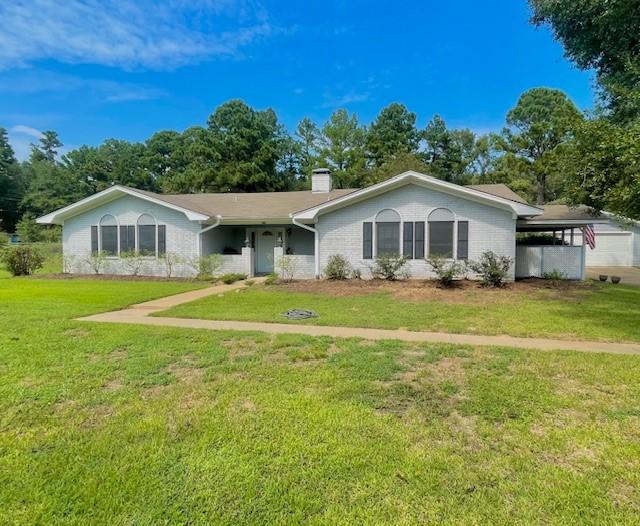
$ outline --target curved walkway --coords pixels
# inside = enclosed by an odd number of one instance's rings
[[[183,303],[190,302],[210,295],[219,294],[244,287],[244,281],[229,285],[219,285],[166,297],[135,305],[127,309],[88,316],[78,319],[83,321],[134,324],[215,330],[255,331],[276,334],[286,333],[347,338],[355,337],[372,340],[398,340],[412,342],[443,343],[466,345],[511,347],[542,350],[572,350],[582,352],[620,354],[640,355],[640,344],[566,340],[535,338],[444,333],[329,326],[233,321],[220,321],[196,319],[150,316],[149,315]]]

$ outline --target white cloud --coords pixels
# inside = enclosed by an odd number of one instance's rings
[[[359,93],[354,91],[351,91],[345,94],[337,96],[329,95],[325,95],[325,102],[320,106],[323,108],[340,108],[352,104],[365,102],[370,99],[371,94],[368,92]]]
[[[261,38],[268,36],[276,32],[264,8],[254,0],[166,0],[162,2],[151,0],[68,0],[62,2],[52,0],[15,0],[0,2],[0,18],[2,25],[0,32],[0,69],[25,67],[39,60],[51,59],[70,64],[97,64],[132,69],[146,68],[160,70],[170,69],[220,56],[240,56],[242,48]]]
[[[43,136],[42,132],[32,127],[24,125],[15,125],[8,130],[8,133],[15,135],[22,135],[30,137],[34,139],[39,140]]]
[[[165,91],[157,88],[129,83],[109,80],[82,77],[46,71],[22,70],[0,75],[0,93],[23,94],[28,94],[52,92],[67,92],[82,91],[89,94],[102,101],[111,102],[138,101],[156,99],[166,95]]]
[[[24,161],[28,159],[31,152],[31,144],[36,144],[43,134],[40,130],[30,126],[22,124],[18,124],[8,129],[8,136],[9,142],[13,149],[16,157],[19,161]],[[58,149],[58,157],[59,157],[78,147],[74,145],[65,145]]]

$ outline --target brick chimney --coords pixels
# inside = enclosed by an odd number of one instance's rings
[[[331,192],[332,188],[332,178],[330,170],[327,168],[317,168],[312,171],[312,193],[327,193]]]

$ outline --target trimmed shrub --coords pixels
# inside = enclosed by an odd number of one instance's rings
[[[196,271],[198,279],[205,280],[213,279],[222,265],[222,259],[220,254],[213,254],[206,256],[202,256],[194,258],[188,260],[188,264]]]
[[[513,263],[513,259],[506,256],[499,256],[491,251],[485,251],[478,261],[472,261],[468,263],[469,268],[480,277],[483,285],[493,287],[501,287],[508,276],[509,271]]]
[[[431,267],[436,275],[438,283],[443,287],[451,287],[455,279],[461,276],[464,271],[464,265],[458,262],[449,260],[439,256],[435,256],[426,259],[427,264]]]
[[[329,256],[327,264],[324,270],[325,277],[330,280],[345,280],[349,278],[352,272],[351,264],[345,257],[339,254]]]
[[[4,248],[0,254],[0,258],[5,265],[8,271],[14,276],[30,275],[43,266],[44,260],[43,254],[37,249],[29,245],[18,245]]]
[[[267,285],[271,285],[277,283],[278,279],[278,275],[275,272],[271,272],[273,273],[268,274],[266,278],[264,283]]]
[[[242,273],[228,273],[223,275],[218,278],[221,281],[226,284],[231,284],[238,281],[245,280],[247,277],[247,275]]]
[[[133,251],[125,252],[119,254],[123,265],[128,271],[132,276],[137,276],[142,269],[145,261],[143,256],[139,252]]]
[[[376,257],[373,264],[370,268],[372,274],[374,278],[392,281],[399,279],[405,279],[409,277],[409,273],[406,267],[408,260],[405,256],[395,255],[384,255]]]
[[[107,256],[106,252],[100,251],[101,252],[92,253],[87,256],[84,261],[91,269],[97,276],[102,273],[106,264]]]

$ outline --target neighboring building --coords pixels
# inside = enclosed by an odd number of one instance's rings
[[[166,254],[177,260],[176,275],[187,276],[195,274],[195,261],[201,256],[220,253],[223,263],[222,272],[240,272],[252,275],[272,272],[283,255],[291,255],[297,278],[320,277],[330,255],[342,254],[367,278],[373,258],[382,254],[403,254],[410,259],[409,267],[413,277],[433,277],[424,257],[438,255],[459,260],[476,259],[488,250],[518,260],[511,270],[511,277],[542,274],[557,268],[574,280],[584,277],[585,248],[576,244],[579,228],[594,221],[593,217],[578,219],[554,217],[549,221],[544,220],[543,210],[531,205],[504,185],[461,186],[411,171],[362,189],[333,189],[329,170],[314,170],[311,191],[268,193],[233,193],[165,195],[119,186],[115,186],[38,219],[41,224],[59,224],[63,226],[63,253],[73,273],[90,273],[91,253],[107,254],[105,273],[128,273],[120,254],[135,251],[146,258],[141,274],[165,276]],[[516,259],[516,232],[573,230],[572,242],[550,247],[519,247]]]

